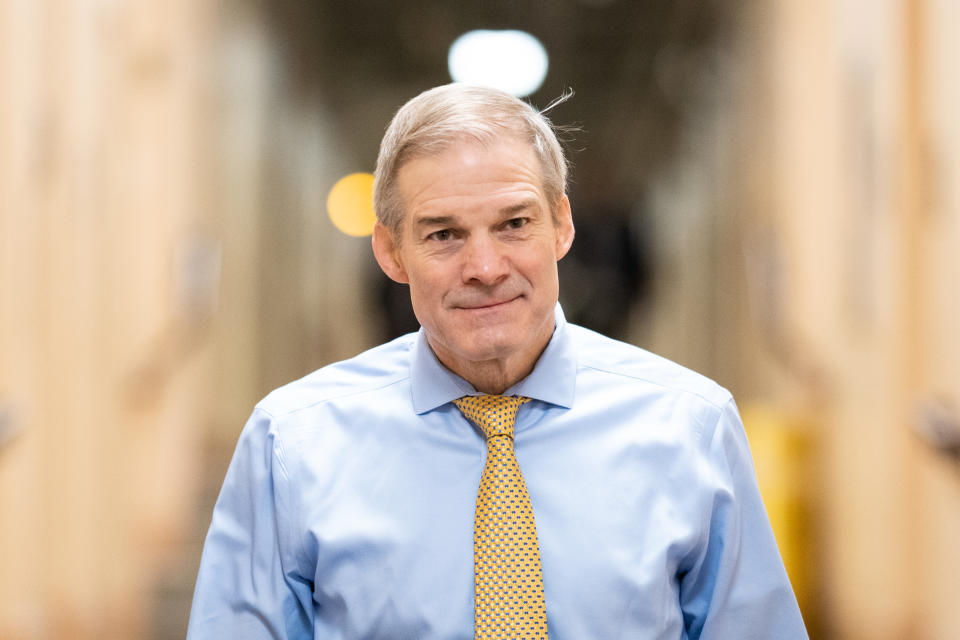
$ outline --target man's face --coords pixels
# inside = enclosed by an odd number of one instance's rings
[[[558,297],[557,261],[567,252],[574,236],[568,200],[564,196],[553,215],[542,189],[538,159],[528,144],[508,138],[486,148],[469,140],[455,144],[440,155],[412,159],[398,172],[397,185],[404,212],[399,246],[390,231],[379,225],[374,237],[374,250],[383,269],[392,279],[409,284],[413,308],[437,357],[449,368],[469,380],[477,365],[495,362],[526,376],[554,332],[553,309]]]

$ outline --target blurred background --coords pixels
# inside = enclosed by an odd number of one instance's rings
[[[548,63],[544,80],[526,98],[540,108],[571,87],[576,96],[550,113],[555,122],[580,129],[568,136],[577,242],[561,264],[562,300],[569,319],[665,355],[718,380],[734,392],[743,413],[767,506],[812,638],[953,640],[960,594],[960,121],[960,5],[952,0],[588,0],[462,2],[361,0],[4,0],[0,13],[0,639],[183,638],[203,537],[235,441],[254,403],[270,389],[415,327],[405,293],[378,272],[366,237],[343,234],[328,217],[327,195],[342,176],[372,171],[382,130],[400,104],[426,88],[451,81],[448,59],[452,43],[471,30],[521,30],[540,41]]]

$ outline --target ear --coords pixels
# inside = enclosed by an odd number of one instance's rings
[[[558,261],[566,255],[572,245],[575,234],[570,203],[566,194],[564,194],[559,201],[556,208],[555,217],[556,246],[555,244],[556,258]]]
[[[402,284],[409,284],[409,279],[400,257],[399,247],[392,231],[378,222],[374,226],[372,237],[372,246],[375,258],[383,271],[390,279]]]

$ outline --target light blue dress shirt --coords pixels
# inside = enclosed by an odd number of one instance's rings
[[[188,635],[189,640],[266,638],[400,640],[473,639],[473,517],[477,488],[485,460],[485,440],[450,401],[476,391],[438,362],[420,331],[319,370],[270,394],[258,405],[242,433],[213,514],[197,582]],[[731,394],[708,379],[643,350],[566,323],[558,305],[555,334],[530,375],[505,393],[533,398],[519,410],[515,431],[516,455],[531,495],[540,546],[550,639],[793,639],[807,636],[760,498],[743,429]]]

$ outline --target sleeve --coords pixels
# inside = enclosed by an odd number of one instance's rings
[[[703,512],[707,524],[703,541],[680,579],[680,602],[688,638],[703,640],[738,638],[744,640],[791,640],[808,638],[798,605],[787,576],[760,496],[745,432],[734,402],[731,398],[720,412],[714,428],[703,433],[701,442],[704,456],[701,472],[705,489]]]
[[[188,640],[210,640],[227,638],[292,640],[313,637],[312,628],[313,609],[311,583],[298,572],[294,555],[290,552],[289,483],[282,448],[270,415],[257,409],[249,420],[241,435],[213,513],[212,520],[205,542],[193,600],[187,636]]]

